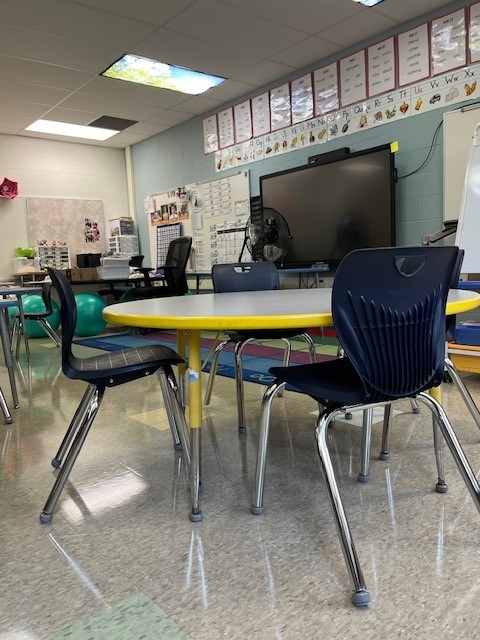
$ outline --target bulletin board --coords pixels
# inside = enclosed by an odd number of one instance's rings
[[[195,183],[150,196],[145,201],[145,212],[149,219],[150,254],[153,263],[155,256],[159,267],[162,263],[157,251],[159,231],[180,224],[182,235],[192,236],[192,255],[189,268],[194,271],[210,271],[213,264],[223,262],[236,262],[241,252],[245,234],[245,228],[250,212],[250,196],[248,171],[241,171],[234,175],[203,183]]]
[[[34,247],[40,244],[51,245],[55,243],[68,246],[71,260],[74,261],[77,254],[90,253],[103,253],[107,251],[107,243],[102,201],[97,200],[43,198],[26,198],[26,215],[27,237],[30,246]]]

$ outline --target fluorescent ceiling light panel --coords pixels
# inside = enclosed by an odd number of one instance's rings
[[[370,7],[374,6],[384,1],[382,0],[353,0],[353,1],[364,5]]]
[[[98,140],[103,141],[119,133],[120,131],[95,127],[71,124],[67,123],[40,119],[27,127],[26,130],[36,132],[79,138]]]
[[[215,76],[160,62],[152,59],[126,54],[100,75],[108,77],[184,93],[192,95],[198,95],[225,81],[225,78]]]

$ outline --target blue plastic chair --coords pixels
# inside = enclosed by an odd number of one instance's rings
[[[310,335],[302,329],[295,328],[291,329],[274,329],[239,331],[227,331],[227,338],[219,343],[215,348],[204,400],[205,405],[209,405],[220,354],[229,345],[234,345],[234,359],[238,416],[238,429],[241,434],[245,434],[247,426],[244,399],[242,360],[242,354],[246,345],[255,342],[281,340],[285,343],[285,348],[283,364],[288,366],[291,350],[290,338],[299,337],[305,341],[308,347],[311,363],[316,361],[315,345]],[[212,280],[215,293],[239,292],[273,290],[279,289],[279,276],[277,268],[274,263],[267,261],[259,262],[219,264],[212,265]]]
[[[189,449],[187,438],[187,428],[172,366],[185,362],[178,354],[167,346],[157,345],[125,349],[111,353],[81,358],[72,353],[72,346],[77,316],[76,303],[70,283],[59,271],[49,268],[48,272],[61,302],[60,308],[62,329],[62,370],[66,377],[88,383],[85,392],[52,463],[55,468],[61,468],[40,516],[40,522],[45,523],[51,522],[54,509],[100,407],[106,388],[121,385],[153,374],[157,371],[176,451],[185,451],[187,465]]]
[[[274,367],[269,370],[276,379],[266,390],[262,404],[255,484],[251,511],[255,514],[263,512],[263,496],[268,435],[272,400],[278,390],[287,383],[312,397],[325,407],[316,424],[317,446],[347,567],[354,588],[353,601],[356,606],[366,606],[370,600],[337,484],[327,444],[327,429],[332,420],[346,411],[363,411],[386,405],[403,398],[417,398],[431,410],[434,418],[434,439],[438,476],[436,490],[445,492],[441,431],[476,505],[480,511],[480,486],[463,452],[450,422],[443,408],[427,391],[441,384],[444,373],[446,321],[445,305],[458,253],[458,247],[396,247],[353,251],[343,259],[336,274],[332,295],[332,311],[337,335],[347,357],[321,363],[287,367]],[[364,438],[364,446],[369,446],[369,433]]]

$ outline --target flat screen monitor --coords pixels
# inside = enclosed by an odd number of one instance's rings
[[[395,245],[395,178],[394,157],[389,145],[353,153],[332,162],[313,164],[260,177],[261,206],[276,209],[287,221],[292,239],[289,249],[282,262],[282,266],[313,266],[320,263],[334,269],[345,254],[354,249]]]

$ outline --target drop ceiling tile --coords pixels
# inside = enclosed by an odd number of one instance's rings
[[[148,122],[156,123],[170,126],[174,126],[190,119],[193,117],[191,113],[186,113],[175,110],[164,110],[153,116],[148,118]]]
[[[276,22],[309,34],[314,34],[320,29],[324,29],[332,25],[358,13],[364,9],[350,0],[342,0],[328,1],[328,10],[325,6],[327,2],[320,0],[299,0],[284,2],[276,0],[221,0],[222,4],[226,4]]]
[[[17,100],[25,102],[32,102],[50,106],[54,105],[68,96],[70,92],[65,90],[20,82],[9,79],[8,82],[0,82],[0,98],[8,98],[12,100]]]
[[[264,59],[252,66],[236,74],[232,78],[232,80],[249,83],[261,87],[273,82],[282,77],[292,73],[295,69],[295,67],[289,64],[282,64],[272,60]]]
[[[214,46],[209,38],[203,39],[195,35],[179,34],[169,29],[160,28],[152,35],[144,39],[131,50],[132,53],[164,62],[223,77],[227,77],[257,63],[261,60],[260,56],[250,51],[240,51],[239,39],[232,40],[228,45]]]
[[[33,121],[41,117],[45,112],[49,110],[49,106],[40,104],[18,101],[20,100],[13,100],[5,98],[0,98],[0,120],[1,122],[4,116],[20,116],[31,117]]]
[[[55,107],[48,112],[47,119],[66,123],[82,125],[87,125],[101,116],[103,113],[95,111],[84,111],[59,107]]]
[[[122,100],[159,108],[170,108],[184,101],[186,94],[169,90],[134,83],[123,80],[97,76],[82,87],[82,93],[102,96],[106,98]]]
[[[102,142],[101,146],[115,147],[119,148],[123,148],[126,146],[135,144],[151,136],[144,134],[132,134],[125,132],[120,133],[107,140]]]
[[[123,54],[123,49],[113,49],[101,46],[91,45],[86,46],[82,43],[59,37],[34,32],[19,28],[11,27],[0,23],[0,54],[18,57],[26,60],[30,60],[58,65],[62,67],[91,72],[100,73]]]
[[[321,30],[316,34],[318,38],[323,38],[344,48],[352,46],[385,31],[394,27],[396,23],[391,19],[374,12],[369,12],[365,11],[345,20],[344,21],[325,30]]]
[[[301,42],[287,48],[273,56],[274,60],[280,63],[290,64],[294,65],[298,69],[308,66],[314,61],[320,61],[341,51],[340,46],[322,39],[311,36]]]
[[[124,102],[120,100],[79,92],[73,94],[62,103],[62,107],[72,109],[83,111],[91,111],[93,104],[100,115],[108,115],[116,117],[138,120],[147,119],[158,112],[158,109],[152,106],[133,103],[134,102]]]
[[[138,135],[143,135],[147,137],[153,135],[160,133],[168,129],[170,125],[168,124],[152,123],[154,122],[142,121],[144,122],[139,122],[129,127],[125,132],[129,134]]]
[[[238,98],[255,90],[255,85],[228,80],[227,81],[210,89],[206,94],[209,98],[213,98],[221,101],[222,102],[227,102]]]
[[[151,33],[155,27],[146,23],[116,15],[98,9],[98,3],[96,9],[61,0],[43,0],[39,2],[32,2],[28,0],[2,0],[2,23],[16,27],[20,27],[36,32],[64,37],[79,42],[113,47],[122,49],[131,47],[134,43]],[[64,10],[67,3],[69,10]]]
[[[403,0],[400,2],[386,2],[381,4],[374,8],[374,11],[379,13],[401,23],[411,20],[414,15],[420,16],[443,8],[447,4],[445,0],[421,0],[421,3],[417,0]],[[440,15],[446,12],[440,11]]]
[[[196,115],[204,113],[208,111],[217,109],[222,106],[223,102],[218,100],[214,100],[207,97],[199,96],[195,96],[186,99],[178,108],[182,110],[182,112],[186,113],[190,113],[192,115]]]
[[[160,0],[136,0],[133,2],[130,0],[102,0],[101,6],[102,10],[106,11],[130,18],[137,19],[141,16],[141,20],[150,24],[161,26],[177,15],[187,7],[192,4],[192,0]],[[76,0],[78,4],[98,8],[98,0]]]
[[[205,39],[217,44],[231,46],[233,42],[238,49],[255,53],[265,57],[270,57],[276,52],[301,40],[305,37],[305,33],[277,23],[265,18],[259,17],[252,19],[252,15],[238,9],[209,0],[198,0],[190,8],[168,23],[167,27],[175,32]],[[222,56],[222,47],[218,46],[218,56]]]
[[[8,114],[4,112],[0,105],[0,131],[3,133],[17,133],[23,130],[32,123],[32,122],[35,119],[30,116],[24,116]]]
[[[76,89],[86,82],[91,77],[91,73],[61,67],[57,65],[31,61],[4,55],[0,55],[0,79],[13,80],[20,78],[23,82],[68,90]]]

